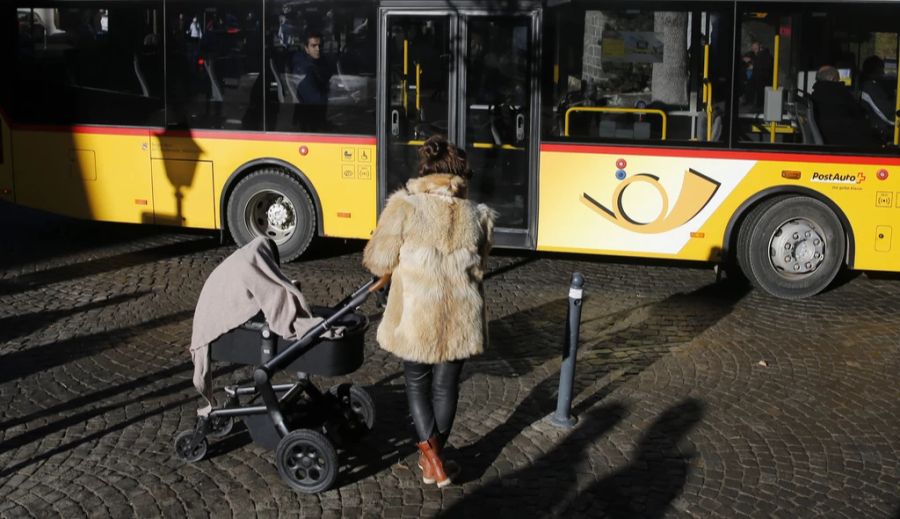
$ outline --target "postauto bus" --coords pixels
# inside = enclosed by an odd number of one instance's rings
[[[241,244],[260,234],[275,239],[285,259],[300,257],[314,236],[364,239],[371,235],[385,198],[414,171],[417,146],[431,134],[444,134],[467,150],[475,172],[469,196],[498,210],[498,247],[735,264],[759,287],[781,298],[803,298],[827,288],[841,268],[900,271],[900,239],[892,236],[900,221],[900,169],[897,83],[900,2],[587,1],[575,0],[522,1],[164,0],[12,0],[1,7],[4,41],[2,48],[0,195],[6,201],[86,219],[219,229]]]

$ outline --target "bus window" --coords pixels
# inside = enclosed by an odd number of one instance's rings
[[[266,130],[371,135],[375,133],[375,106],[376,28],[375,5],[371,3],[320,1],[268,0],[266,6],[266,70],[269,88],[266,95]]]
[[[262,104],[260,5],[249,3],[245,5],[224,1],[203,3],[189,2],[168,3],[166,8],[167,18],[166,66],[167,78],[167,126],[175,127],[262,130],[262,119],[256,116]]]
[[[132,125],[161,125],[163,107],[160,2],[153,4],[138,2],[124,4],[120,2],[82,4],[68,1],[55,8],[21,5],[17,7],[18,27],[13,78],[14,98],[18,101],[11,107],[14,118],[21,121],[57,124],[90,123]]]
[[[897,5],[835,4],[800,5],[786,9],[767,4],[751,4],[740,13],[740,65],[737,71],[737,141],[753,145],[822,146],[873,150],[896,144],[894,132],[897,104],[898,17],[900,10]]]
[[[545,114],[545,138],[590,141],[622,141],[653,143],[694,141],[725,144],[730,85],[732,25],[730,13],[704,10],[664,11],[617,8],[595,10],[569,6],[549,10],[546,23],[549,36],[545,53],[549,68],[544,76],[552,82],[545,89],[545,106],[550,107]]]

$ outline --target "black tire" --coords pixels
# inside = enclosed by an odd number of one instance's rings
[[[804,196],[781,196],[764,201],[750,212],[742,224],[738,235],[736,257],[743,273],[752,284],[774,296],[785,299],[801,299],[817,294],[829,286],[843,266],[846,249],[846,237],[840,221],[833,211],[823,202]]]
[[[348,412],[348,418],[352,418],[360,427],[362,433],[366,433],[370,431],[374,428],[376,416],[376,411],[374,399],[371,396],[363,387],[355,384],[340,384],[329,389],[329,393],[333,395],[342,409]]]
[[[275,452],[275,463],[280,476],[284,482],[294,489],[306,493],[319,493],[332,487],[337,478],[339,470],[339,462],[337,454],[330,440],[320,432],[307,429],[299,429],[289,433],[279,443]]]
[[[174,444],[175,452],[179,459],[189,463],[193,463],[202,460],[206,455],[208,447],[208,440],[204,437],[192,450],[189,445],[194,434],[193,429],[187,431],[183,431],[177,435]]]
[[[273,239],[278,246],[280,258],[284,263],[297,258],[307,249],[316,231],[316,213],[312,199],[299,180],[284,170],[276,169],[264,169],[249,174],[236,185],[227,202],[227,219],[230,232],[237,245],[242,246],[259,236]]]

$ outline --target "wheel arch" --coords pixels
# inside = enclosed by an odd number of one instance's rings
[[[295,176],[312,198],[316,215],[316,236],[323,236],[323,217],[321,201],[317,192],[308,177],[298,168],[292,164],[283,160],[274,158],[261,158],[249,161],[238,167],[229,177],[224,186],[220,195],[220,214],[221,230],[223,238],[228,231],[227,206],[228,200],[235,187],[243,178],[256,171],[273,167],[282,169]]]
[[[752,209],[764,201],[778,195],[789,195],[806,196],[817,200],[825,204],[837,216],[845,233],[846,241],[845,263],[849,269],[853,269],[855,258],[855,239],[852,226],[842,209],[832,200],[819,192],[800,186],[777,186],[756,193],[741,204],[731,217],[726,227],[723,239],[723,259],[729,260],[734,258],[734,247],[741,224]]]

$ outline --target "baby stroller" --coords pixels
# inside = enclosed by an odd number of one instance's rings
[[[340,463],[335,447],[357,440],[375,425],[375,407],[373,399],[362,387],[351,384],[340,384],[323,393],[310,380],[309,375],[336,376],[352,373],[362,365],[367,318],[356,311],[370,295],[382,289],[390,279],[386,277],[368,281],[334,307],[311,307],[313,315],[325,319],[296,341],[288,341],[272,332],[261,312],[245,323],[220,336],[210,344],[210,359],[257,367],[253,375],[253,387],[226,386],[224,405],[213,407],[208,414],[199,416],[195,428],[177,434],[174,444],[176,455],[185,462],[197,462],[206,456],[209,438],[223,438],[232,431],[235,416],[241,418],[255,443],[275,451],[275,462],[279,475],[291,487],[304,493],[316,493],[329,489],[337,479]],[[272,376],[281,370],[297,373],[296,382],[287,384],[272,384]],[[343,332],[340,337],[330,338],[328,331],[342,326]]]

